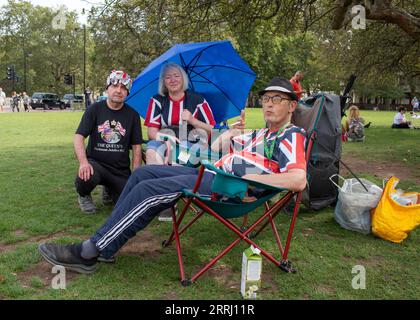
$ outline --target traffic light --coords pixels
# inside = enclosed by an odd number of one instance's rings
[[[15,77],[15,73],[14,66],[8,66],[7,69],[7,80],[13,80]]]
[[[65,74],[64,77],[64,83],[68,85],[72,85],[73,83],[73,76],[72,76],[69,74]]]

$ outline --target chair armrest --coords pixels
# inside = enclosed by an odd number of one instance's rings
[[[205,168],[212,171],[216,173],[211,190],[216,193],[222,194],[226,196],[231,198],[238,197],[242,199],[245,195],[247,191],[249,185],[265,190],[271,190],[282,191],[287,189],[279,188],[251,180],[245,179],[226,172],[220,169],[215,167],[211,162],[204,160],[200,162]]]

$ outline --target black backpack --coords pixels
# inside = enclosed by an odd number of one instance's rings
[[[303,128],[310,133],[311,129],[317,131],[316,139],[308,165],[308,187],[302,195],[302,202],[309,208],[313,210],[319,210],[330,205],[334,205],[337,201],[338,191],[334,184],[328,179],[333,175],[339,173],[339,161],[341,157],[341,117],[340,96],[334,94],[320,93],[309,97],[300,102],[292,117],[292,123]]]

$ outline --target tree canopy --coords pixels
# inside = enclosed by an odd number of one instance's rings
[[[280,75],[290,78],[298,69],[305,72],[304,86],[307,91],[325,90],[338,92],[351,73],[358,75],[357,86],[359,91],[365,94],[398,97],[402,92],[395,87],[408,85],[413,93],[420,84],[419,37],[420,0],[398,1],[305,0],[301,1],[283,0],[160,0],[153,1],[139,0],[128,1],[106,0],[103,6],[94,7],[89,13],[86,45],[83,44],[83,26],[78,23],[76,12],[65,11],[66,23],[64,29],[51,28],[51,21],[58,14],[52,9],[33,5],[25,1],[9,0],[7,5],[0,9],[0,48],[1,68],[11,64],[15,65],[22,80],[26,53],[28,85],[30,91],[51,89],[61,93],[71,90],[62,81],[64,74],[69,73],[76,75],[76,91],[82,90],[83,60],[83,50],[87,51],[87,84],[98,90],[102,90],[105,77],[111,69],[122,68],[134,77],[151,61],[177,43],[224,40],[228,39],[257,74],[254,90],[258,89],[273,76]],[[358,13],[352,10],[356,4],[364,7],[366,20],[365,29],[355,29],[351,23]],[[10,88],[10,81],[0,80],[0,86]],[[21,81],[18,86],[21,91],[24,87]]]

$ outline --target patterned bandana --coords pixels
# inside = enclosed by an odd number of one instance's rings
[[[106,85],[107,83],[107,88],[111,85],[115,85],[119,83],[123,84],[126,88],[128,92],[130,91],[132,83],[130,76],[126,73],[122,71],[118,70],[112,70],[112,71],[108,77],[107,80]]]

